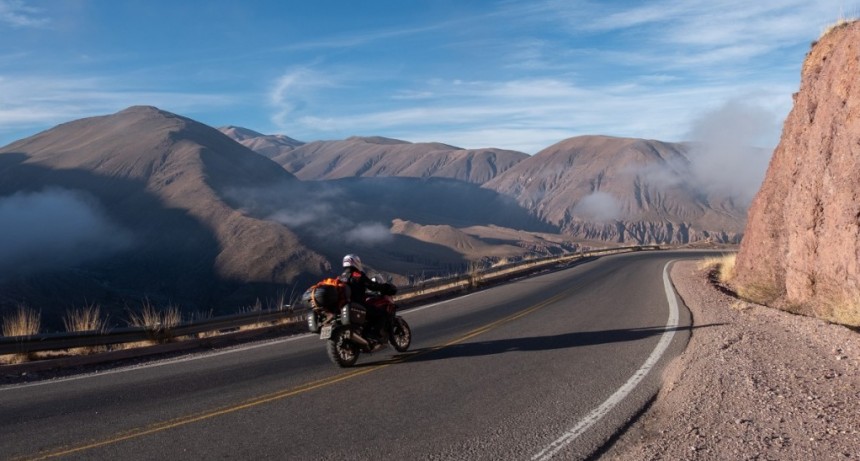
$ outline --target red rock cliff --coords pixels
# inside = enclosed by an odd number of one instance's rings
[[[800,91],[795,95],[794,106],[785,122],[780,143],[775,151],[763,184],[750,209],[748,223],[735,266],[735,285],[741,295],[772,306],[845,323],[860,325],[860,181],[860,22],[850,22],[833,28],[814,45],[803,63]]]

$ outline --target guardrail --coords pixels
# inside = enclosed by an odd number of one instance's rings
[[[134,327],[113,329],[103,332],[56,333],[26,336],[0,337],[0,355],[17,354],[100,346],[139,342],[169,343],[183,337],[189,337],[203,333],[231,331],[258,324],[296,323],[303,322],[305,309],[259,311],[223,316],[201,321],[185,323],[166,328]],[[414,303],[424,299],[476,287],[502,279],[585,258],[643,250],[657,250],[660,246],[635,246],[574,253],[558,256],[552,256],[517,262],[451,278],[432,281],[403,291],[393,299],[399,303]]]

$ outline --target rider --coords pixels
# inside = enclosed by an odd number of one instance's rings
[[[384,286],[382,284],[370,279],[362,270],[362,266],[360,258],[357,255],[349,254],[343,257],[343,264],[344,270],[339,279],[347,284],[350,289],[350,302],[358,303],[366,308],[367,316],[367,322],[371,328],[369,333],[374,336],[379,337],[378,327],[382,319],[382,313],[375,308],[365,303],[367,289],[378,291]]]

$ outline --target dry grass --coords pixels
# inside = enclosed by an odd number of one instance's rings
[[[860,297],[856,296],[846,296],[832,296],[830,301],[821,301],[815,304],[812,310],[815,316],[827,321],[856,328],[860,327]]]
[[[711,257],[705,258],[698,263],[697,265],[700,270],[706,269],[715,271],[717,280],[724,285],[728,285],[733,281],[736,258],[736,253],[724,255],[717,257]]]
[[[84,308],[68,311],[64,317],[63,322],[67,332],[95,332],[104,333],[107,328],[106,318],[102,318],[100,306],[93,304],[88,304]],[[73,348],[67,352],[73,355],[86,355],[101,352],[107,350],[107,346],[87,346],[89,347]]]
[[[82,308],[67,311],[63,319],[64,326],[67,332],[81,332],[90,331],[105,332],[106,328],[106,319],[101,317],[101,307],[95,304],[89,304]]]
[[[3,336],[28,336],[38,334],[41,326],[41,313],[22,305],[19,305],[16,311],[4,315],[2,319],[2,330]],[[0,356],[0,364],[13,364],[25,362],[33,358],[28,354],[9,354]]]
[[[750,301],[757,304],[772,306],[777,299],[781,297],[783,293],[779,288],[769,285],[752,283],[747,285],[734,287],[739,297]]]
[[[477,288],[483,280],[483,273],[482,275],[483,265],[478,261],[471,261],[468,268],[467,272],[468,276],[469,286],[473,288]]]
[[[181,313],[178,306],[172,305],[162,310],[157,309],[150,301],[145,300],[140,311],[129,311],[129,323],[131,326],[142,327],[151,330],[168,330],[181,323]]]
[[[857,21],[857,18],[850,18],[840,17],[835,23],[828,26],[823,30],[818,40],[819,40],[834,30],[841,27],[854,22]]]
[[[16,311],[3,316],[2,329],[3,336],[28,336],[38,334],[41,326],[41,313],[22,305],[19,305]]]

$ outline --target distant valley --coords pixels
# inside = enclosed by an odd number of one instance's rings
[[[215,128],[153,107],[135,106],[117,113],[69,122],[0,148],[0,218],[12,223],[10,236],[0,249],[0,310],[26,303],[49,314],[94,301],[117,313],[145,299],[193,310],[231,311],[284,292],[297,293],[321,277],[335,273],[340,256],[348,252],[360,253],[372,272],[386,273],[398,282],[464,271],[469,267],[600,246],[636,244],[738,243],[747,210],[733,198],[705,192],[689,174],[688,145],[600,136],[584,136],[564,140],[534,155],[494,148],[462,149],[440,143],[414,143],[379,137],[355,137],[344,140],[304,142],[281,135],[265,135],[240,127]]]

